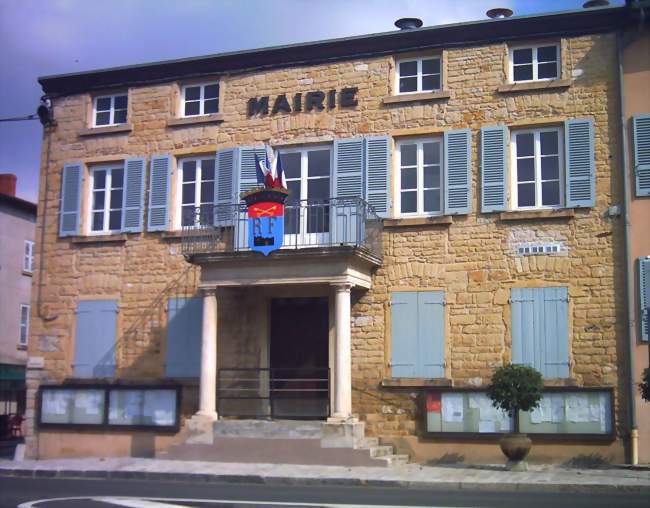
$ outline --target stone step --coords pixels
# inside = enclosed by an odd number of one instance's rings
[[[392,446],[388,445],[380,445],[374,446],[368,448],[369,453],[372,458],[376,458],[393,455],[394,451]]]
[[[364,437],[364,438],[359,448],[363,449],[367,449],[379,445],[379,438],[377,437]]]
[[[213,427],[215,437],[232,437],[255,438],[280,439],[320,439],[322,423],[317,421],[281,420],[265,421],[267,420],[218,420]]]
[[[374,458],[375,461],[384,463],[387,466],[399,466],[404,465],[409,463],[409,456],[405,454],[394,454],[392,455],[388,455]]]

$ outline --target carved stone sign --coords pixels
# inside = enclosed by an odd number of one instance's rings
[[[344,88],[340,91],[330,89],[327,93],[322,91],[312,91],[305,94],[301,93],[295,93],[290,102],[285,94],[278,95],[273,102],[270,114],[299,112],[322,111],[326,108],[330,110],[336,107],[355,107],[358,103],[356,96],[358,90],[357,87]],[[249,117],[257,115],[263,116],[269,114],[270,99],[268,95],[249,99],[247,109],[247,113]]]

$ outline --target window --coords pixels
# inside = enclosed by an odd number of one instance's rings
[[[530,365],[540,371],[545,378],[569,378],[568,329],[568,289],[564,287],[550,287],[546,288],[512,288],[510,300],[512,309],[512,364]]]
[[[327,147],[314,147],[312,148],[302,148],[283,151],[280,155],[288,189],[290,194],[285,211],[285,234],[298,234],[329,233],[329,210],[331,163],[331,149]]]
[[[25,240],[24,245],[25,246],[23,264],[23,271],[30,273],[34,272],[33,271],[34,254],[33,253],[34,246],[34,242],[29,240]]]
[[[168,303],[168,315],[165,369],[165,376],[169,378],[200,378],[201,352],[202,298],[169,298]]]
[[[20,326],[19,345],[26,346],[28,342],[29,330],[29,320],[30,306],[25,304],[20,304]]]
[[[192,85],[184,86],[182,90],[182,116],[197,116],[218,113],[219,109],[219,83],[209,83],[211,84]]]
[[[124,171],[123,166],[103,166],[91,169],[91,182],[90,186],[91,190],[90,228],[92,233],[109,233],[121,230],[123,207]]]
[[[422,58],[397,61],[397,89],[399,94],[415,93],[420,92],[428,92],[440,90],[441,86],[441,61],[440,57],[434,57],[430,58]]]
[[[391,361],[390,365],[393,378],[444,378],[445,356],[445,334],[444,291],[419,291],[417,292],[394,292],[391,296]]]
[[[127,114],[128,98],[126,94],[121,95],[103,96],[94,98],[94,127],[117,125],[126,123],[127,119]]]
[[[180,197],[181,201],[180,206],[180,222],[182,226],[189,226],[197,224],[214,224],[213,212],[215,177],[215,158],[192,158],[190,159],[183,159],[179,161],[179,184],[181,188]]]
[[[551,45],[545,45],[514,48],[510,49],[510,76],[511,82],[525,82],[557,79],[559,76],[559,47],[556,43]]]
[[[564,191],[561,129],[556,128],[519,131],[512,132],[513,188],[513,208],[517,209],[544,208],[557,208],[563,205],[562,195]]]
[[[401,215],[433,215],[442,213],[442,141],[431,139],[405,141],[398,143],[399,169],[398,178],[397,209]]]

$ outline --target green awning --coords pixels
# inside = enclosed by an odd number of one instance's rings
[[[0,390],[19,390],[25,388],[25,366],[21,365],[5,364],[0,364]]]

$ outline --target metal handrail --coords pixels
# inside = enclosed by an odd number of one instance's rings
[[[285,204],[283,249],[296,249],[349,246],[363,248],[378,257],[382,258],[382,221],[370,204],[360,198],[332,198],[328,199],[290,201]],[[183,254],[188,255],[207,253],[249,251],[248,238],[248,218],[245,204],[215,205],[209,204],[184,209],[182,213],[181,245]]]

